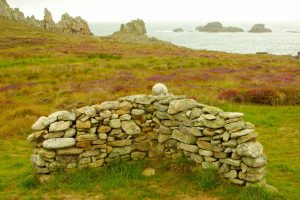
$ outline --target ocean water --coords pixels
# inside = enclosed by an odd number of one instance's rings
[[[148,36],[156,37],[161,40],[170,42],[177,45],[195,49],[219,51],[223,51],[232,53],[251,54],[258,52],[267,52],[271,54],[284,55],[296,55],[300,50],[300,23],[266,23],[266,27],[271,28],[273,32],[271,33],[248,33],[248,31],[254,23],[223,23],[223,26],[235,26],[243,28],[246,32],[236,33],[203,33],[195,31],[195,27],[206,24],[207,23],[184,22],[173,22],[163,23],[154,22],[150,23],[146,23],[147,33]],[[114,22],[115,23],[96,23],[90,24],[91,29],[94,34],[98,36],[102,36],[109,35],[118,30],[122,22],[118,23]],[[172,32],[176,28],[183,28],[186,32],[176,33]]]

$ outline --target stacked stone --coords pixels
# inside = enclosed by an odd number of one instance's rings
[[[88,106],[71,111],[58,111],[46,117],[42,117],[31,127],[35,131],[27,138],[35,147],[31,160],[38,174],[48,174],[60,170],[71,171],[87,167],[101,167],[105,164],[121,160],[136,160],[162,158],[176,159],[182,156],[186,156],[205,169],[212,167],[218,169],[221,176],[238,185],[253,184],[264,184],[266,172],[265,168],[266,160],[262,145],[256,141],[257,134],[254,129],[254,125],[248,122],[243,122],[243,113],[236,113],[224,112],[218,108],[201,104],[192,99],[188,99],[183,96],[177,96],[167,93],[167,88],[160,83],[154,87],[154,95],[138,95],[122,97],[116,101],[103,102],[98,105]]]

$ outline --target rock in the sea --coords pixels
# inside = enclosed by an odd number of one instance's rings
[[[177,28],[172,31],[177,33],[180,32],[184,32],[184,29],[182,28]]]
[[[146,34],[146,30],[144,21],[140,19],[135,19],[137,20],[133,20],[125,24],[122,24],[120,29],[119,33],[124,34],[131,34],[140,35],[144,35]]]
[[[123,131],[129,135],[133,135],[141,133],[141,129],[140,128],[134,121],[130,120],[131,121],[122,121],[121,123],[121,127]]]
[[[200,26],[196,27],[196,31],[203,32],[243,32],[243,29],[236,27],[228,26],[230,27],[223,27],[223,25],[219,22],[212,22],[210,23],[209,23],[204,26]]]
[[[237,147],[237,152],[240,156],[244,156],[254,158],[258,158],[262,156],[263,154],[263,147],[260,142],[254,141],[256,142],[250,142],[239,144]]]
[[[251,33],[263,33],[272,32],[272,30],[268,28],[266,28],[264,24],[256,24],[248,31]]]
[[[152,91],[153,95],[159,95],[163,94],[164,95],[168,93],[168,88],[166,87],[167,86],[161,83],[157,83],[153,86]]]
[[[44,147],[42,148],[49,149],[58,149],[70,147],[74,146],[76,143],[76,142],[75,138],[52,138],[54,139],[49,139],[44,141],[42,145]]]

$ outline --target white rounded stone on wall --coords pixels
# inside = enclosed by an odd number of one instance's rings
[[[161,83],[156,83],[153,87],[152,89],[153,95],[157,95],[166,94],[168,93],[168,88],[166,87],[167,86]]]

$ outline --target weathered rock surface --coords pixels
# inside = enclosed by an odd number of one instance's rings
[[[87,22],[80,17],[76,17],[74,18],[69,15],[70,14],[64,13],[66,14],[63,14],[60,21],[59,22],[58,21],[57,28],[60,32],[77,34],[88,35],[92,35]]]
[[[43,117],[41,117],[35,122],[31,128],[32,128],[32,129],[37,131],[42,130],[46,128],[51,124],[56,121],[56,118],[52,118],[41,116]]]
[[[133,135],[141,133],[141,130],[139,126],[133,121],[122,121],[121,126],[123,131],[129,135]]]
[[[38,20],[33,16],[29,17],[25,17],[23,13],[17,8],[13,9],[9,6],[5,0],[1,0],[0,3],[0,17],[3,17],[7,19],[16,21],[24,23],[34,27],[36,27],[47,30],[52,31],[69,33],[87,35],[92,35],[92,34],[86,21],[79,17],[74,18],[70,16],[67,14],[62,15],[61,21],[60,22],[56,24],[53,20],[51,12],[46,8],[45,7],[44,14],[44,19],[42,20]]]
[[[243,143],[237,146],[237,152],[240,156],[244,156],[254,158],[258,158],[262,156],[263,154],[263,146],[258,142],[246,142],[248,143]]]
[[[196,102],[194,100],[190,99],[184,99],[180,100],[174,100],[170,102],[170,105],[168,111],[169,114],[175,114],[182,111],[196,107]]]
[[[137,20],[133,20],[125,24],[122,24],[120,29],[119,33],[127,34],[144,35],[146,34],[146,30],[144,21],[140,19],[135,19]]]
[[[52,138],[54,139],[49,139],[44,141],[43,144],[43,148],[48,149],[58,149],[70,147],[74,146],[76,144],[76,140],[73,138]]]

